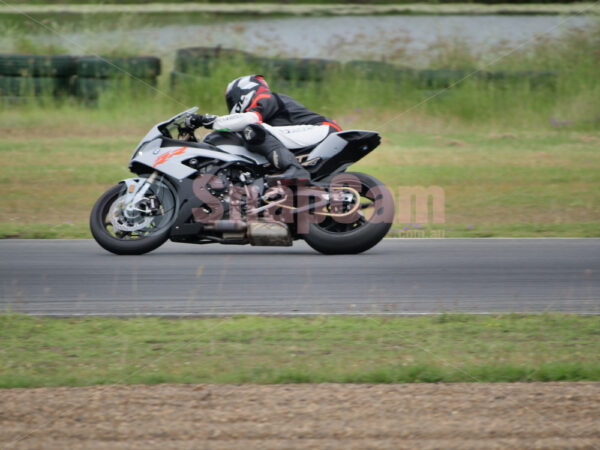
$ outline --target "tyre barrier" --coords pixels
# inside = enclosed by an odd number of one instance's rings
[[[158,57],[146,56],[123,58],[108,58],[93,56],[84,56],[77,59],[75,74],[80,77],[89,78],[112,78],[125,77],[148,78],[154,78],[161,74],[161,61]]]
[[[558,75],[555,71],[498,71],[492,72],[464,69],[433,69],[417,70],[399,67],[386,62],[376,61],[354,60],[343,64],[334,60],[314,58],[271,58],[259,57],[240,50],[216,47],[191,47],[177,50],[174,69],[170,74],[171,87],[192,83],[203,83],[202,77],[214,75],[220,64],[228,64],[234,67],[239,61],[246,65],[247,70],[280,80],[282,84],[291,83],[295,85],[313,81],[319,82],[340,72],[350,73],[358,78],[391,81],[420,89],[431,90],[445,89],[460,81],[469,79],[501,86],[525,82],[533,89],[541,87],[552,88],[556,86]],[[48,55],[33,55],[0,53],[0,96],[7,97],[75,95],[85,99],[96,99],[103,91],[128,89],[139,92],[157,84],[157,77],[161,72],[161,59],[151,56],[120,58],[104,58],[96,56]]]
[[[77,59],[76,76],[73,81],[73,94],[85,100],[96,100],[102,92],[110,91],[117,93],[124,91],[135,94],[142,93],[147,89],[150,93],[157,84],[157,77],[161,72],[161,61],[158,57],[146,56],[119,58],[115,58],[92,56],[84,56]]]
[[[259,73],[286,80],[322,80],[329,71],[341,68],[341,63],[331,60],[315,58],[269,58],[259,57],[246,52],[234,49],[217,47],[191,47],[177,50],[175,60],[174,72],[200,76],[210,76],[220,63],[232,65],[239,63],[243,63]]]
[[[313,58],[272,58],[260,57],[235,49],[216,47],[193,47],[179,49],[176,54],[175,69],[171,76],[171,86],[193,80],[184,75],[210,77],[221,63],[230,64],[237,62],[245,62],[247,70],[286,82],[322,81],[329,74],[335,74],[339,71],[348,72],[362,79],[392,80],[398,83],[410,85],[420,89],[433,90],[445,89],[462,80],[474,80],[501,84],[527,81],[532,88],[544,86],[554,87],[557,77],[556,71],[505,71],[489,72],[472,69],[452,69],[446,68],[417,70],[398,66],[381,61],[355,60],[342,64],[333,60]]]
[[[40,55],[12,54],[0,53],[0,76],[25,77],[45,77],[68,78],[76,74],[76,67],[77,57],[69,55]]]
[[[394,77],[399,69],[394,65],[385,62],[364,60],[354,60],[346,63],[344,67],[345,70],[350,71],[360,77],[370,79],[384,79]]]
[[[156,78],[140,78],[134,79],[121,77],[117,78],[90,78],[75,76],[72,82],[72,91],[74,95],[82,99],[89,100],[95,100],[104,92],[114,92],[116,95],[123,91],[134,94],[152,93],[153,89],[157,84]]]
[[[342,64],[337,61],[325,59],[311,58],[271,59],[265,58],[260,58],[256,60],[256,64],[271,76],[284,80],[305,81],[321,81],[329,74],[338,71],[342,68]]]
[[[231,64],[242,61],[246,63],[250,63],[256,58],[249,53],[242,51],[233,49],[217,47],[191,47],[177,50],[175,60],[175,65],[174,70],[181,73],[193,74],[203,76],[209,76],[213,66],[219,63],[226,63]]]
[[[35,96],[40,97],[65,95],[69,93],[70,87],[70,78],[63,77],[59,78],[45,77],[30,77],[8,76],[1,75],[0,78],[0,97],[26,97]]]
[[[68,94],[71,77],[75,74],[76,66],[76,57],[69,55],[40,55],[0,53],[0,97],[58,96]]]
[[[442,89],[450,87],[456,83],[469,80],[473,81],[491,83],[498,86],[509,85],[513,85],[517,83],[527,83],[533,89],[542,87],[555,88],[558,76],[557,72],[550,71],[498,71],[494,72],[482,71],[473,68],[468,70],[439,69],[435,70],[421,70],[416,72],[412,78],[416,81],[417,85],[427,89]]]
[[[161,63],[160,58],[149,56],[122,58],[104,58],[96,56],[46,55],[7,54],[3,52],[0,56],[0,97],[58,96],[72,94],[85,99],[96,99],[101,92],[113,89],[140,92],[149,85],[156,86],[156,77],[161,73]]]
[[[531,88],[546,87],[555,88],[558,77],[557,72],[551,71],[497,71],[495,72],[482,72],[482,77],[491,82],[498,84],[510,84],[521,81],[526,80],[529,84]]]

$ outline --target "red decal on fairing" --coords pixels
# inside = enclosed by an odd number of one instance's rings
[[[183,154],[187,148],[188,147],[182,147],[165,153],[157,157],[154,164],[153,163],[153,167],[155,167],[165,162],[172,157],[178,155]]]

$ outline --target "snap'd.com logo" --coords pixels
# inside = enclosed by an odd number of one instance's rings
[[[209,223],[221,220],[225,217],[231,220],[244,220],[250,223],[260,221],[276,221],[290,224],[295,223],[299,234],[308,233],[310,224],[326,222],[333,230],[336,224],[356,226],[366,223],[403,223],[440,224],[445,222],[445,192],[440,186],[400,186],[395,189],[397,200],[391,190],[381,183],[375,185],[363,182],[357,175],[343,173],[334,177],[328,184],[302,185],[297,186],[275,185],[263,191],[259,190],[259,186],[252,184],[241,186],[230,184],[227,187],[222,179],[212,174],[203,174],[193,182],[193,193],[200,202],[200,206],[191,209],[195,222]]]

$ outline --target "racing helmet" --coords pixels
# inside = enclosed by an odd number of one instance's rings
[[[262,86],[264,91],[269,89],[268,85],[262,75],[247,75],[236,79],[229,83],[227,87],[225,96],[228,110],[231,114],[243,112],[248,108],[254,96]]]

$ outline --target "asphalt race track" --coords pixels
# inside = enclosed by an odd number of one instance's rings
[[[415,314],[437,312],[549,312],[600,313],[600,239],[386,239],[372,250],[356,256],[324,256],[315,252],[301,241],[290,248],[210,245],[200,246],[169,243],[152,253],[141,256],[115,256],[103,250],[92,240],[0,240],[0,278],[2,285],[0,308],[4,311],[51,315],[212,315],[246,313],[253,314],[309,314],[328,313],[351,314],[371,313],[392,314]]]

